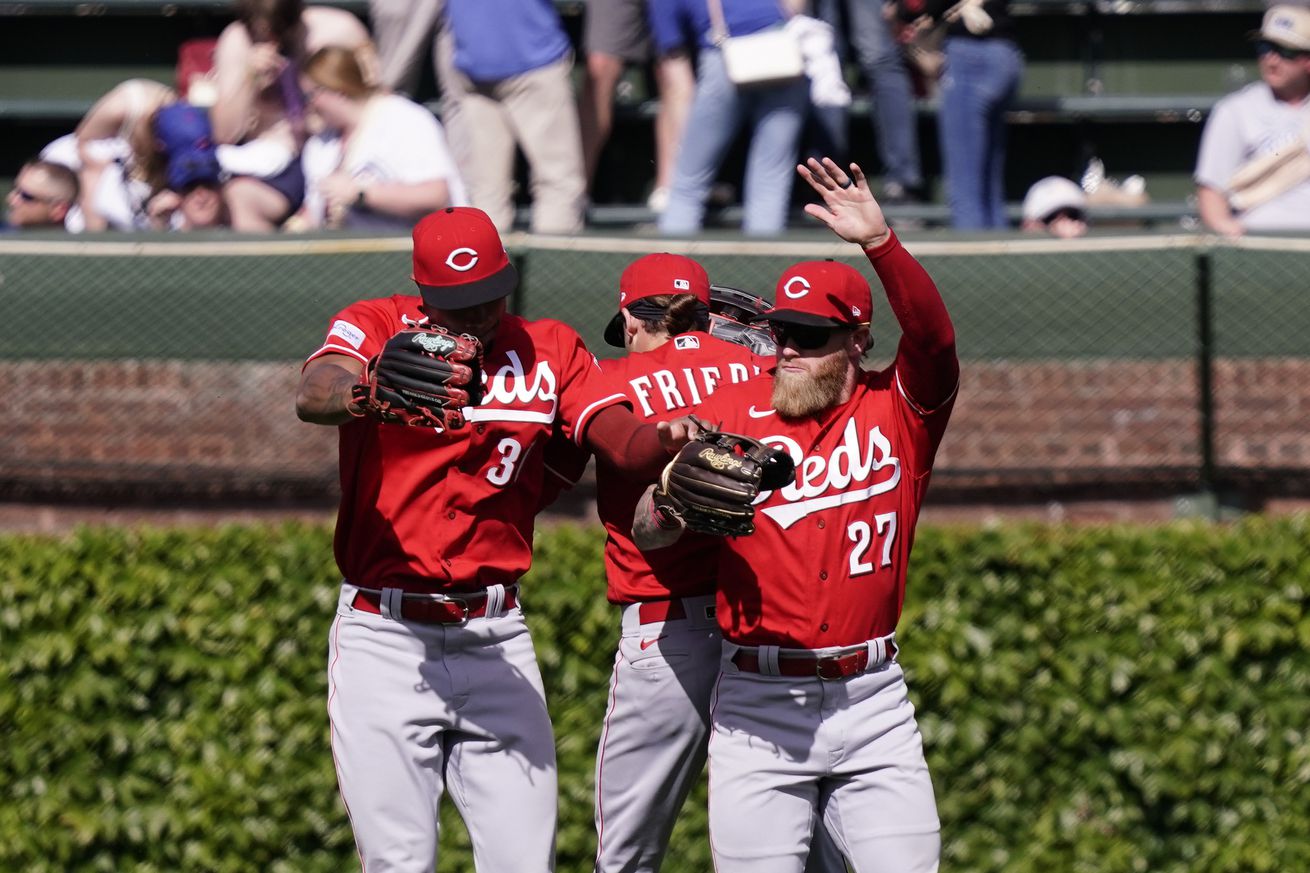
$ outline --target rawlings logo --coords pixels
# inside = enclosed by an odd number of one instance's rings
[[[698,454],[699,458],[704,461],[712,468],[717,471],[721,471],[729,469],[737,470],[742,468],[742,459],[730,453],[722,452],[711,447],[707,447]]]
[[[437,355],[446,355],[453,351],[457,348],[457,342],[452,338],[441,334],[425,333],[414,334],[412,341],[426,352]]]
[[[829,457],[815,456],[806,457],[799,443],[787,436],[775,435],[764,438],[764,442],[787,452],[796,464],[798,477],[794,483],[778,490],[786,502],[760,510],[785,529],[812,513],[860,501],[892,490],[898,485],[901,475],[901,466],[898,458],[893,455],[890,442],[876,425],[869,431],[867,445],[863,445],[854,419],[848,419],[841,440]],[[773,492],[764,492],[756,499],[757,504],[767,499]],[[875,473],[882,473],[879,481],[869,482]],[[868,481],[867,486],[847,490]]]
[[[445,262],[451,269],[461,272],[465,272],[470,270],[478,263],[479,257],[478,253],[474,249],[466,247],[462,247],[454,250],[449,254]],[[469,256],[465,261],[459,262],[455,259],[460,255],[465,255]]]

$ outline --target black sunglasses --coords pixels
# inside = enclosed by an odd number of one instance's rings
[[[1257,56],[1262,56],[1269,53],[1275,53],[1285,60],[1295,60],[1310,54],[1306,51],[1287,47],[1267,40],[1260,40],[1255,43],[1255,48]]]
[[[770,321],[768,326],[779,348],[789,344],[802,351],[818,349],[828,344],[835,332],[841,330],[848,330],[852,328],[803,325]]]
[[[47,198],[41,197],[25,190],[20,187],[14,187],[14,192],[19,199],[26,203],[45,202]]]

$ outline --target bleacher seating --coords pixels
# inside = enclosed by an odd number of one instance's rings
[[[1186,202],[1201,126],[1217,98],[1256,78],[1255,61],[1243,34],[1258,24],[1262,0],[1023,0],[1012,5],[1027,67],[1019,101],[1010,114],[1010,153],[1007,188],[1016,202],[1034,179],[1053,173],[1076,177],[1093,154],[1103,159],[1111,176],[1144,175],[1154,203],[1150,210],[1137,213],[1145,223],[1172,221],[1189,212]],[[188,37],[216,35],[232,16],[224,0],[0,0],[0,179],[11,178],[20,163],[52,138],[70,130],[96,98],[123,79],[139,76],[172,82],[177,45]],[[612,145],[602,160],[595,223],[613,225],[650,219],[642,207],[652,152],[650,125],[656,107],[645,76],[635,69],[624,79]],[[876,170],[867,96],[858,93],[852,112],[852,146],[856,157]],[[936,183],[940,174],[933,100],[918,105],[925,170]],[[579,38],[584,0],[560,0],[559,6],[572,36]],[[904,215],[934,224],[946,214],[940,201],[905,210]],[[367,0],[326,0],[367,18]],[[727,175],[740,171],[739,154],[724,167]],[[419,95],[436,107],[434,92]],[[717,214],[728,222],[734,213],[720,210]]]

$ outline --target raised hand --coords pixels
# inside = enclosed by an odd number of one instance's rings
[[[823,222],[842,239],[870,249],[889,239],[890,230],[880,207],[871,192],[867,179],[858,165],[851,162],[849,172],[842,170],[832,159],[824,157],[821,161],[811,158],[805,164],[796,166],[798,173],[823,198],[823,204],[807,204],[803,211]]]

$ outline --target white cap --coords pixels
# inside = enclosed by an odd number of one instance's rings
[[[1048,176],[1033,184],[1025,196],[1022,207],[1022,216],[1024,220],[1042,221],[1060,209],[1071,209],[1085,212],[1087,208],[1087,198],[1082,188],[1069,179],[1056,176]]]
[[[1289,48],[1310,52],[1310,8],[1287,5],[1277,5],[1268,9],[1264,16],[1261,29],[1253,34],[1255,38],[1267,40]]]

